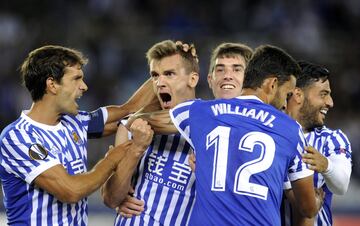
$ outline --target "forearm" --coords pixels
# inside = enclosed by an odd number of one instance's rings
[[[75,175],[69,175],[66,171],[62,165],[58,165],[51,168],[39,175],[34,181],[35,185],[53,195],[62,202],[67,203],[75,203],[87,196],[93,192],[103,184],[106,180],[112,173],[116,166],[110,160],[106,159],[101,159],[98,163],[91,171],[86,173]]]
[[[110,162],[107,158],[101,160],[94,166],[92,170],[86,173],[72,176],[70,181],[71,191],[76,194],[76,198],[75,202],[90,195],[104,184],[106,180],[110,177],[116,168],[116,165],[112,165],[111,160]]]
[[[331,156],[327,157],[328,161],[328,168],[326,172],[322,173],[323,176],[326,184],[332,193],[339,195],[342,195],[346,193],[350,181],[351,171],[351,165],[350,161],[343,156],[337,155],[333,155],[335,156]]]
[[[116,123],[121,119],[125,117],[131,113],[133,113],[129,104],[126,103],[122,105],[116,105],[106,106],[106,108],[108,112],[108,117],[106,123],[106,124],[116,122]]]
[[[115,208],[120,205],[120,204],[126,197],[130,188],[131,184],[131,180],[134,171],[141,157],[140,155],[136,155],[130,151],[128,151],[124,159],[119,164],[115,173],[112,174],[110,178],[106,181],[101,190],[102,197],[104,202],[107,206],[111,208]]]
[[[61,164],[57,165],[41,173],[34,181],[35,185],[53,195],[62,202],[69,203],[74,203],[89,195],[101,186],[115,170],[119,161],[125,156],[125,151],[130,146],[131,142],[128,142],[111,150],[109,150],[105,158],[100,160],[93,168],[91,171],[85,173],[74,175],[69,174]]]
[[[291,222],[293,226],[313,226],[314,224],[314,218],[309,218],[305,217],[300,213],[299,209],[296,205],[296,201],[292,189],[289,189],[284,192],[287,199],[290,203],[291,207]]]
[[[155,133],[160,134],[173,134],[178,132],[177,128],[174,125],[171,120],[168,110],[164,110],[160,111],[145,113],[139,113],[130,118],[129,123],[131,124],[132,120],[133,121],[137,118],[142,118],[142,119],[147,121],[151,126]],[[128,123],[127,127],[131,126]]]
[[[293,192],[294,192],[295,205],[297,206],[299,211],[302,215],[303,216],[307,218],[311,218],[315,216],[317,213],[319,208],[319,204],[316,200],[313,182],[313,177],[312,175],[307,177],[296,180],[291,182]]]

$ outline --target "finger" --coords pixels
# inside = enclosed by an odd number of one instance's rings
[[[133,215],[132,214],[128,214],[123,212],[120,212],[120,215],[123,217],[127,218],[131,218]]]
[[[184,45],[183,43],[183,50],[184,52],[188,52],[190,47],[189,46],[189,45],[185,43]]]
[[[109,150],[114,148],[114,146],[113,145],[109,145],[108,150],[109,148]]]
[[[140,215],[141,213],[142,211],[143,213],[143,209],[140,210],[128,208],[129,207],[123,207],[122,209],[121,207],[121,211],[123,214],[134,215]]]
[[[316,151],[316,149],[314,147],[310,146],[306,146],[305,149],[308,153],[315,153]]]

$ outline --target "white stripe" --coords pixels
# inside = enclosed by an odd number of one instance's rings
[[[48,213],[47,209],[47,205],[49,202],[49,196],[45,193],[43,193],[43,200],[41,208],[42,207],[41,219],[42,225],[47,225]]]
[[[169,210],[168,210],[165,218],[164,225],[170,225],[170,221],[171,221],[173,216],[175,216],[174,213],[174,212],[176,205],[177,201],[179,198],[179,193],[175,191],[173,195],[169,206]]]
[[[58,225],[58,210],[56,202],[57,200],[58,199],[54,198],[52,204],[51,202],[52,208],[52,214],[53,212],[52,223],[54,225]]]
[[[37,219],[36,212],[38,208],[38,194],[39,194],[38,190],[34,190],[34,191],[31,202],[32,202],[32,206],[31,219],[31,225],[37,225]]]
[[[155,220],[158,221],[160,220],[161,213],[164,211],[167,211],[164,208],[164,204],[166,200],[167,194],[168,196],[169,189],[165,186],[163,186],[163,189],[161,195],[160,193],[160,198],[158,203],[156,211],[153,217],[154,217]],[[172,209],[173,206],[172,207],[170,204],[169,209]],[[160,187],[159,190],[161,189]]]

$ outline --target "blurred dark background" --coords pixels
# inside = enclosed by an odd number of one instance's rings
[[[18,117],[22,109],[29,109],[31,102],[28,92],[21,85],[18,67],[30,51],[43,45],[54,44],[75,48],[83,52],[90,60],[85,69],[85,80],[90,88],[80,102],[83,110],[93,110],[100,106],[123,103],[149,75],[145,53],[154,43],[167,39],[181,40],[195,44],[200,59],[201,79],[197,92],[198,96],[205,99],[212,98],[206,82],[206,78],[211,50],[218,44],[225,41],[245,43],[253,48],[261,44],[270,44],[285,48],[295,59],[304,59],[326,66],[331,72],[332,91],[335,108],[328,113],[327,125],[332,128],[340,128],[347,134],[352,144],[353,154],[353,169],[351,185],[348,194],[335,199],[335,210],[339,213],[360,213],[360,198],[356,190],[359,188],[360,170],[359,164],[360,128],[359,102],[360,94],[360,0],[302,0],[298,1],[234,0],[221,1],[203,0],[194,1],[154,0],[81,0],[76,1],[58,0],[34,0],[28,1],[0,1],[0,130]],[[90,141],[89,146],[89,168],[105,153],[106,148],[112,141],[112,137],[99,141]],[[101,201],[95,198],[94,205],[102,205]]]

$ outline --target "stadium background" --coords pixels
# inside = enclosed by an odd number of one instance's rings
[[[353,172],[349,190],[345,196],[336,196],[333,206],[337,221],[336,225],[360,224],[360,191],[360,155],[358,151],[360,146],[360,75],[360,0],[303,0],[299,1],[233,0],[222,1],[202,0],[194,1],[152,0],[80,0],[76,1],[58,0],[34,0],[28,1],[6,0],[0,2],[0,130],[16,119],[22,110],[30,107],[31,101],[25,89],[20,84],[18,68],[30,50],[48,44],[57,44],[75,48],[80,50],[91,60],[85,69],[85,79],[90,89],[81,100],[81,109],[92,110],[100,106],[123,103],[149,75],[145,55],[146,50],[156,42],[166,39],[181,40],[194,43],[197,47],[201,69],[201,79],[196,96],[206,99],[211,98],[206,81],[210,51],[222,41],[242,42],[254,48],[261,44],[272,44],[282,47],[297,59],[304,59],[327,66],[331,72],[331,81],[335,108],[329,112],[327,122],[329,127],[342,129],[349,136],[353,150]],[[113,212],[105,207],[97,194],[90,196],[90,225],[112,225]],[[104,154],[108,145],[112,143],[113,136],[102,140],[89,142],[89,169]],[[0,194],[0,225],[5,224],[4,208]]]

